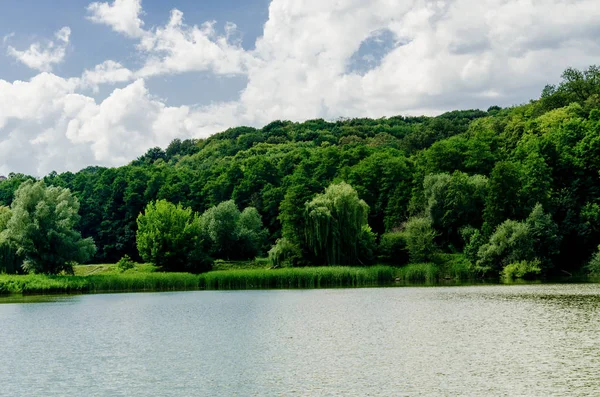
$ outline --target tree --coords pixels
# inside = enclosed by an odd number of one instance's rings
[[[357,192],[347,183],[342,182],[328,187],[323,194],[319,194],[312,200],[305,204],[304,218],[306,223],[305,232],[305,244],[314,255],[317,262],[327,265],[353,265],[360,264],[360,253],[358,248],[363,234],[371,230],[366,230],[369,207],[363,200],[359,199]]]
[[[235,254],[237,248],[236,245],[238,238],[238,223],[241,213],[232,199],[221,203],[216,206],[210,208],[202,214],[201,221],[202,228],[210,240],[211,252],[216,258],[229,259]]]
[[[72,262],[86,262],[94,255],[96,248],[92,239],[88,238],[83,239],[80,233],[75,228],[80,219],[78,214],[79,202],[68,189],[57,187],[47,187],[43,181],[35,182],[30,180],[23,183],[15,193],[15,198],[11,206],[12,215],[7,223],[5,232],[8,239],[17,249],[17,254],[23,258],[23,270],[33,273],[55,274],[63,271],[72,272]]]
[[[181,271],[200,272],[210,270],[211,262],[206,252],[205,240],[203,236],[198,217],[191,209],[170,203],[165,200],[159,200],[146,206],[144,213],[139,214],[137,220],[138,230],[136,235],[138,250],[143,259],[157,266],[166,271]]]
[[[433,255],[437,250],[437,248],[434,241],[437,234],[433,228],[432,225],[431,219],[424,217],[412,217],[404,225],[404,230],[406,242],[410,260],[412,263],[425,262],[431,260]]]
[[[4,206],[0,206],[0,273],[4,272],[9,274],[18,272],[22,270],[21,266],[22,260],[17,254],[17,249],[13,243],[8,238],[6,230],[8,222],[12,216],[12,212],[9,207]]]
[[[232,199],[209,209],[202,214],[200,221],[202,230],[208,238],[210,246],[210,251],[216,258],[225,259],[248,259],[257,255],[261,252],[266,236],[266,232],[263,228],[262,220],[260,215],[256,209],[252,207],[245,208],[241,213]]]
[[[247,258],[253,257],[261,253],[266,239],[266,230],[263,229],[263,225],[261,217],[255,207],[246,207],[241,213],[238,220],[237,230],[238,238],[238,248],[241,256]]]

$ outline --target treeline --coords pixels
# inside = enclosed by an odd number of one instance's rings
[[[558,85],[545,87],[540,98],[513,108],[448,112],[436,117],[395,117],[376,119],[311,120],[301,123],[277,120],[260,129],[245,127],[233,128],[203,140],[175,140],[164,150],[155,147],[127,166],[116,168],[89,167],[76,173],[53,173],[43,178],[46,185],[67,188],[78,200],[81,219],[77,227],[84,238],[91,237],[97,246],[93,262],[116,262],[126,254],[139,261],[138,217],[149,204],[163,201],[189,209],[191,218],[231,200],[237,209],[254,208],[266,229],[255,253],[269,253],[274,262],[297,266],[312,264],[365,264],[384,261],[394,264],[429,261],[440,253],[463,253],[478,273],[490,275],[510,269],[518,274],[536,273],[547,275],[573,273],[584,269],[600,245],[600,68],[593,66],[583,71],[567,69]],[[0,204],[11,205],[15,191],[28,176],[13,173],[0,186]],[[203,251],[212,258],[227,256],[210,245]],[[204,242],[210,241],[205,231],[197,233]]]

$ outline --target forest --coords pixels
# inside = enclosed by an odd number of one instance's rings
[[[302,122],[275,121],[261,128],[235,127],[202,140],[173,140],[166,149],[153,148],[127,165],[118,168],[88,167],[77,172],[51,173],[40,179],[12,172],[0,185],[0,272],[56,273],[67,270],[72,262],[114,263],[124,258],[149,262],[169,271],[208,271],[215,259],[249,259],[268,256],[273,267],[388,264],[394,266],[451,260],[463,262],[473,274],[482,277],[504,275],[542,277],[600,272],[600,67],[592,66],[585,70],[565,69],[559,84],[546,86],[538,99],[514,107],[451,111],[437,116],[339,119],[333,122],[319,119]]]

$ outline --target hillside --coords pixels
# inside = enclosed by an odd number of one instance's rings
[[[369,224],[378,242],[385,233],[401,233],[410,217],[428,218],[435,233],[435,243],[442,253],[464,252],[472,262],[500,261],[506,264],[522,257],[501,244],[518,244],[520,238],[534,241],[529,256],[539,259],[545,272],[573,272],[589,261],[600,241],[600,71],[594,66],[585,71],[566,70],[558,86],[547,86],[539,99],[511,108],[492,107],[487,110],[452,111],[436,117],[394,117],[378,119],[309,120],[301,123],[275,121],[259,129],[244,127],[233,128],[203,140],[175,140],[166,149],[154,148],[128,165],[117,168],[88,167],[76,173],[51,174],[43,178],[47,184],[69,188],[80,201],[82,218],[79,227],[84,237],[92,237],[98,248],[94,262],[115,262],[125,254],[138,259],[135,236],[137,216],[149,202],[163,198],[200,212],[232,198],[239,208],[256,207],[269,234],[265,252],[279,237],[302,238],[304,204],[334,182],[346,181],[369,206]],[[10,205],[15,189],[29,176],[13,174],[0,183],[0,204]],[[529,228],[529,234],[522,234],[519,224]],[[505,242],[500,241],[499,232],[504,233]]]

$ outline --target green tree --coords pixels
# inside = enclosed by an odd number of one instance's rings
[[[198,217],[191,209],[170,203],[165,200],[159,200],[146,206],[144,213],[140,213],[137,219],[138,230],[136,236],[138,249],[142,258],[166,271],[181,271],[200,272],[210,270],[211,262],[206,252],[205,240],[203,236]]]
[[[5,235],[17,249],[17,255],[23,258],[23,270],[33,273],[55,274],[64,271],[71,272],[73,262],[86,262],[94,255],[96,248],[91,238],[82,239],[80,232],[75,229],[80,218],[78,214],[79,202],[68,189],[57,187],[47,187],[43,181],[35,182],[29,180],[23,183],[15,193],[15,198],[11,206],[12,214],[6,225]]]
[[[435,243],[435,238],[438,236],[432,225],[431,219],[427,217],[411,217],[404,225],[404,231],[409,258],[412,263],[426,262],[431,260],[434,253],[436,253],[438,249]]]
[[[237,249],[236,245],[239,235],[238,224],[241,213],[233,200],[229,200],[210,208],[202,214],[201,221],[202,228],[210,240],[211,253],[217,258],[224,259],[230,259],[234,258]]]
[[[262,252],[266,239],[267,232],[263,227],[262,219],[256,208],[252,207],[246,207],[241,213],[239,217],[237,227],[238,243],[238,247],[241,257],[246,258],[251,258],[258,255]]]
[[[203,230],[209,240],[210,246],[210,251],[214,257],[221,259],[248,259],[256,256],[261,252],[266,238],[266,232],[263,228],[262,220],[260,215],[256,209],[252,207],[245,208],[241,213],[233,200],[229,200],[210,208],[202,214],[200,221]]]
[[[317,262],[326,265],[355,265],[360,264],[359,242],[365,232],[364,228],[367,224],[369,208],[367,204],[359,198],[357,193],[349,184],[342,182],[328,187],[323,194],[319,194],[309,202],[305,203],[305,243]]]

